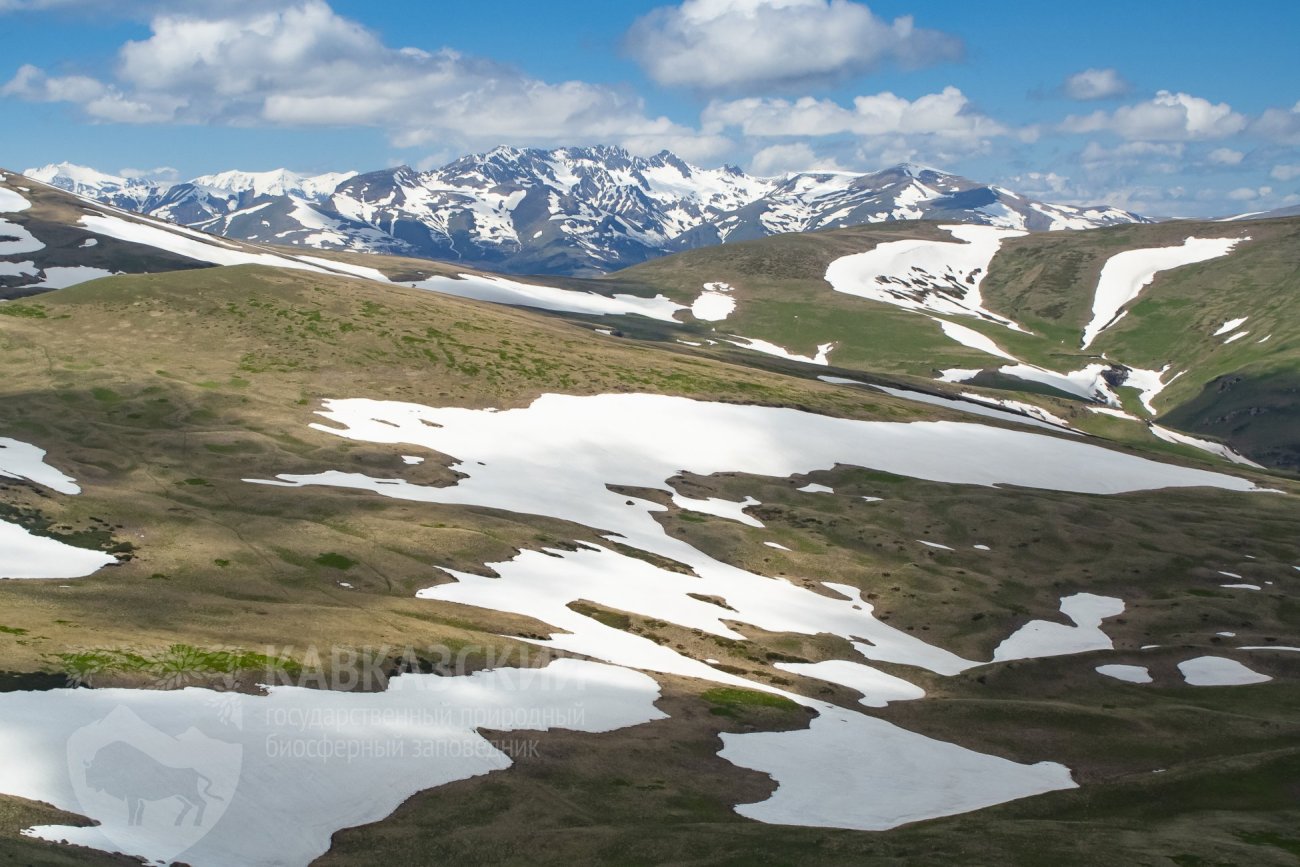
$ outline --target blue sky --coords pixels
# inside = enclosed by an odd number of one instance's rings
[[[362,2],[358,0],[158,0],[0,0],[6,50],[0,65],[0,165],[15,169],[66,160],[110,171],[185,178],[222,169],[366,170],[401,163],[427,167],[499,144],[526,146],[612,143],[643,153],[668,148],[701,165],[731,163],[764,175],[810,168],[869,170],[904,160],[935,165],[1056,202],[1116,204],[1153,215],[1197,216],[1261,210],[1300,202],[1300,4],[1279,0],[1239,4],[1096,0],[1090,3],[854,2],[850,0],[714,0],[536,3]]]

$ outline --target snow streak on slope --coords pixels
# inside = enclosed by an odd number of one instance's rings
[[[872,250],[839,258],[831,263],[824,278],[837,291],[909,309],[979,317],[1018,330],[1024,330],[1010,320],[983,308],[979,286],[1004,239],[1025,235],[1020,231],[972,225],[945,225],[939,227],[957,238],[956,242],[910,240],[882,243]]]
[[[228,246],[217,239],[208,239],[197,233],[184,234],[172,228],[164,228],[115,216],[87,215],[80,218],[80,223],[92,232],[121,240],[169,251],[185,257],[218,265],[239,265],[252,264],[325,273],[325,269],[293,258],[267,253],[252,253]]]
[[[548,310],[593,315],[613,315],[636,314],[659,320],[673,322],[675,313],[686,308],[661,295],[648,298],[625,294],[606,296],[593,293],[524,283],[503,278],[461,274],[457,278],[435,277],[405,285],[450,295],[517,306],[525,306]]]
[[[1082,348],[1087,349],[1098,335],[1122,318],[1125,305],[1134,300],[1159,272],[1227,255],[1237,244],[1250,238],[1219,238],[1207,239],[1188,237],[1181,246],[1130,250],[1112,256],[1103,267],[1098,282],[1092,307],[1093,317],[1084,330]]]

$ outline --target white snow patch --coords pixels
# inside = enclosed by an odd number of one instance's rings
[[[1103,619],[1120,615],[1125,609],[1123,600],[1087,593],[1080,593],[1061,599],[1060,611],[1077,625],[1069,626],[1055,622],[1039,620],[1029,622],[999,645],[994,652],[994,662],[1072,654],[1113,648],[1112,640],[1100,628]]]
[[[81,225],[98,234],[175,253],[188,258],[217,265],[259,265],[324,273],[323,269],[297,259],[268,253],[253,253],[233,247],[214,238],[210,240],[200,233],[183,230],[179,227],[163,227],[113,216],[87,215],[80,218]]]
[[[1224,346],[1230,344],[1249,335],[1250,331],[1241,331],[1230,336],[1223,341]]]
[[[1194,437],[1161,427],[1155,424],[1149,424],[1149,428],[1155,437],[1165,441],[1190,446],[1215,455],[1237,464],[1250,466],[1259,469],[1265,469],[1261,465],[1246,458],[1224,444]]]
[[[6,437],[0,437],[0,476],[16,479],[25,479],[60,493],[71,495],[81,494],[81,490],[73,478],[59,471],[45,462],[46,451],[30,444]]]
[[[1147,667],[1131,665],[1115,664],[1109,664],[1096,667],[1096,671],[1102,675],[1130,683],[1145,684],[1154,682]]]
[[[949,546],[934,542],[918,539],[917,542],[926,546],[937,549],[952,551],[953,549]]]
[[[845,686],[860,692],[862,696],[860,703],[869,707],[885,707],[891,701],[917,700],[926,696],[924,689],[898,677],[886,673],[872,666],[845,660],[830,660],[814,663],[777,663],[774,667],[783,671]]]
[[[834,493],[834,489],[828,486],[817,483],[809,483],[795,490],[806,493]]]
[[[329,270],[336,271],[382,283],[387,283],[391,282],[387,276],[378,269],[325,258],[307,255],[298,255],[296,258],[311,265]]]
[[[736,812],[751,819],[776,824],[868,830],[884,830],[920,820],[961,813],[1041,793],[1076,787],[1067,768],[1052,762],[1023,765],[913,733],[868,716],[832,706],[820,706],[820,714],[806,730],[720,735],[725,746],[718,755],[734,764],[769,774],[779,786],[767,801],[736,806]]]
[[[1021,331],[1014,322],[983,308],[980,286],[991,261],[1005,239],[1023,236],[1026,232],[978,225],[946,225],[938,227],[954,236],[956,242],[909,240],[882,243],[872,250],[835,259],[827,268],[825,280],[837,291],[909,309],[979,317]]]
[[[1076,431],[1061,427],[1046,420],[1051,415],[1030,404],[1013,401],[999,401],[972,393],[963,393],[962,400],[906,389],[860,383],[846,379],[842,384],[857,384],[873,388],[899,398],[944,407],[968,414],[999,419],[1029,426],[1061,431],[1077,435]],[[988,403],[1007,406],[1011,409],[1037,410],[1043,417],[1039,418],[1017,412],[992,408]],[[831,382],[837,379],[832,377],[818,377],[824,381]]]
[[[618,315],[633,314],[663,321],[675,322],[674,313],[687,308],[661,295],[648,298],[625,294],[606,296],[593,293],[525,283],[504,278],[465,274],[460,274],[455,279],[448,277],[435,277],[406,285],[448,295],[508,305],[532,307],[546,310],[593,315]]]
[[[38,251],[45,248],[45,244],[32,235],[27,229],[20,225],[0,218],[0,256],[19,255]]]
[[[1226,321],[1211,335],[1215,337],[1224,335],[1234,331],[1250,317],[1246,316]]]
[[[933,321],[937,322],[946,336],[964,346],[998,357],[1015,361],[1019,361],[1014,356],[1002,349],[989,337],[971,328],[944,320],[932,317]]]
[[[65,267],[44,267],[44,277],[37,283],[31,284],[31,288],[45,288],[54,289],[65,288],[98,279],[113,276],[116,272],[98,268],[85,266],[69,266]]]
[[[1259,591],[1263,589],[1259,584],[1245,583],[1231,583],[1229,584],[1221,584],[1220,587],[1227,589],[1241,589]]]
[[[1294,652],[1300,652],[1300,647],[1273,645],[1267,646],[1244,646],[1238,649],[1249,651],[1271,651]]]
[[[1239,243],[1249,238],[1226,238],[1204,239],[1188,237],[1181,246],[1130,250],[1112,256],[1101,269],[1092,306],[1093,316],[1083,332],[1082,348],[1087,348],[1100,333],[1117,321],[1125,305],[1134,300],[1159,272],[1225,256]]]
[[[765,527],[761,521],[745,513],[743,509],[762,504],[758,499],[748,496],[742,501],[732,501],[720,498],[692,499],[675,493],[671,501],[679,508],[732,520],[750,526],[760,528]]]
[[[988,545],[980,544],[976,544],[972,546],[975,550],[986,551],[990,551],[991,549]]]
[[[97,238],[86,238],[79,246],[79,248],[91,248],[97,246],[99,242]]]
[[[1193,686],[1227,686],[1255,684],[1270,681],[1271,677],[1255,672],[1236,660],[1221,657],[1205,656],[1177,663],[1186,683]]]
[[[767,541],[762,544],[768,547],[775,549],[789,552],[791,549],[779,543],[770,541]]]
[[[98,827],[40,826],[27,831],[37,838],[126,853],[164,864],[179,859],[197,865],[305,865],[326,852],[334,831],[384,819],[414,793],[507,768],[513,760],[491,744],[477,729],[610,731],[666,717],[652,703],[660,696],[657,684],[645,674],[592,662],[562,659],[540,669],[501,669],[457,677],[410,674],[394,679],[382,694],[272,686],[265,697],[192,688],[175,691],[108,689],[0,693],[0,715],[5,721],[6,737],[0,740],[0,792],[51,804],[98,821]],[[126,806],[109,792],[158,786],[166,769],[192,768],[209,781],[205,822],[198,826],[170,821],[178,807],[148,801],[143,824],[129,826]],[[86,762],[111,781],[106,792],[87,784]],[[139,752],[126,758],[100,752],[121,742]]]
[[[1141,421],[1137,417],[1123,410],[1110,407],[1089,405],[1085,408],[1091,412],[1110,416],[1132,421]]]
[[[1223,631],[1215,633],[1217,636],[1224,637],[1236,637],[1236,633],[1229,631]]]
[[[19,525],[0,521],[0,579],[70,579],[88,576],[105,566],[116,562],[115,558],[103,552],[72,546],[51,538],[35,536]]]
[[[426,460],[423,457],[407,455],[401,455],[403,462],[407,465],[417,465],[421,464]]]
[[[30,202],[16,191],[0,187],[0,213],[16,213],[30,208]]]
[[[725,341],[739,347],[800,362],[825,366],[829,364],[829,353],[836,346],[834,342],[819,345],[817,355],[812,357],[797,355],[775,344],[759,339],[738,336]]]
[[[1242,578],[1242,575],[1232,572],[1219,570],[1217,573],[1226,577],[1238,579]]]

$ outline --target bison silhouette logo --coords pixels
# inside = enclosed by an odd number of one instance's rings
[[[68,764],[72,786],[85,814],[100,819],[102,834],[131,852],[133,844],[147,837],[151,856],[169,860],[189,849],[217,824],[235,793],[241,769],[243,748],[240,743],[221,740],[190,727],[176,736],[169,735],[121,705],[105,717],[74,732],[68,743]],[[217,722],[214,727],[219,733],[230,725]]]
[[[92,761],[86,763],[85,778],[87,787],[126,801],[128,809],[128,824],[143,825],[144,803],[176,798],[184,805],[174,820],[179,826],[192,808],[197,808],[192,824],[202,826],[208,798],[224,800],[211,791],[211,780],[192,768],[173,768],[161,764],[142,751],[124,741],[117,741],[101,748]]]

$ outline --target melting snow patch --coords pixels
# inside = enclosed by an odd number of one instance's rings
[[[829,362],[829,353],[836,346],[834,342],[819,345],[816,356],[811,357],[794,354],[775,344],[759,339],[743,337],[737,337],[726,341],[734,345],[762,353],[801,362],[826,366]]]
[[[36,536],[17,524],[0,521],[0,579],[68,579],[85,577],[116,561],[114,557],[99,551],[72,546],[54,539]]]
[[[97,246],[99,242],[97,238],[87,238],[78,246],[81,248],[89,248]]]
[[[704,321],[723,321],[735,310],[737,300],[730,294],[734,288],[725,283],[705,283],[703,292],[696,298],[691,307],[692,314],[696,319]]]
[[[1300,647],[1282,646],[1274,645],[1268,646],[1246,646],[1239,648],[1240,650],[1253,651],[1271,651],[1294,652],[1300,652]]]
[[[1236,637],[1236,633],[1229,631],[1223,631],[1215,633],[1217,636],[1224,637]]]
[[[1264,469],[1261,465],[1246,458],[1224,444],[1198,438],[1167,429],[1155,424],[1150,424],[1149,428],[1154,436],[1161,440],[1173,443],[1187,445],[1223,458],[1233,463]]]
[[[57,492],[70,495],[77,495],[82,491],[73,478],[66,475],[45,462],[45,451],[33,445],[9,438],[0,437],[0,476],[17,479],[25,479],[49,488]]]
[[[921,687],[867,665],[845,660],[831,660],[815,663],[777,663],[774,667],[783,671],[845,686],[863,694],[860,703],[869,707],[885,707],[890,701],[903,701],[923,698],[926,693]]]
[[[0,218],[0,255],[6,256],[24,254],[38,251],[45,248],[45,244],[36,238],[25,227]]]
[[[1229,320],[1224,323],[1211,335],[1217,337],[1233,332],[1250,317],[1242,317],[1235,319]]]
[[[1022,331],[1013,321],[984,309],[979,288],[990,263],[1005,239],[1023,236],[1026,232],[975,225],[947,225],[938,227],[953,236],[957,242],[910,240],[882,243],[870,251],[835,259],[826,270],[825,280],[837,291],[909,309],[980,317]]]
[[[736,812],[749,818],[775,824],[867,830],[884,830],[924,819],[957,814],[1045,792],[1076,787],[1067,768],[1052,762],[1024,765],[909,732],[878,719],[828,705],[818,705],[819,715],[806,730],[744,734],[723,733],[720,756],[736,765],[769,774],[779,786],[767,801],[736,806]]]
[[[673,322],[675,312],[686,308],[661,295],[647,298],[626,294],[606,296],[593,293],[525,283],[503,278],[461,274],[456,279],[445,277],[435,277],[406,285],[447,295],[516,306],[524,306],[553,311],[595,315],[618,315],[633,314],[659,320]]]
[[[810,483],[797,489],[799,492],[810,493],[834,493],[834,489],[824,485],[816,483]]]
[[[1061,431],[1077,435],[1076,431],[1070,430],[1065,422],[1033,405],[1014,401],[1003,401],[985,397],[972,393],[962,393],[962,399],[949,398],[918,391],[875,385],[871,387],[895,397],[948,408],[968,414],[999,419],[1024,425]],[[1017,410],[1032,411],[1039,417],[1034,417],[1017,412],[1007,411],[989,406],[989,403]],[[1060,425],[1053,423],[1047,419],[1056,419]]]
[[[250,253],[220,239],[207,237],[201,233],[173,226],[166,227],[104,215],[87,215],[80,218],[80,224],[93,232],[120,240],[161,249],[198,261],[219,265],[240,265],[251,264],[324,273],[323,269],[293,258],[266,253]]]
[[[951,547],[935,542],[917,539],[916,541],[923,545],[937,549],[952,551]]]
[[[1060,610],[1077,625],[1071,626],[1049,621],[1036,620],[1028,623],[1001,643],[995,650],[993,658],[995,662],[1081,653],[1113,648],[1113,641],[1099,628],[1103,620],[1120,614],[1126,609],[1122,600],[1088,593],[1081,593],[1061,599]]]
[[[16,213],[30,208],[30,203],[25,197],[14,191],[6,188],[0,187],[0,213]]]
[[[753,527],[761,528],[765,525],[757,519],[745,513],[743,509],[762,504],[758,499],[748,496],[742,501],[731,501],[719,498],[691,499],[675,493],[672,498],[672,503],[682,509],[707,514],[735,521]]]
[[[1098,666],[1095,670],[1102,675],[1130,683],[1145,684],[1153,682],[1147,667],[1131,665],[1113,664]]]
[[[790,551],[791,549],[779,543],[773,542],[771,541],[767,541],[762,544],[771,548],[784,551]]]
[[[1121,315],[1122,308],[1137,297],[1159,272],[1224,256],[1244,239],[1227,238],[1205,239],[1188,237],[1181,246],[1130,250],[1112,256],[1102,268],[1095,292],[1092,309],[1093,317],[1084,330],[1082,348],[1087,348],[1101,332],[1115,323]]]
[[[861,499],[866,502],[869,503],[879,502],[883,501],[883,498],[877,497],[866,496],[862,496]]]
[[[1239,574],[1231,572],[1219,570],[1218,574],[1231,578],[1235,578],[1240,579],[1242,576]]]
[[[1238,332],[1232,335],[1223,341],[1224,345],[1230,344],[1238,340],[1247,336],[1250,332],[1248,331],[1241,331],[1243,332]]]
[[[1271,677],[1255,672],[1235,660],[1221,657],[1205,656],[1181,662],[1177,665],[1187,684],[1194,686],[1227,686],[1255,684],[1270,681]]]
[[[403,462],[407,465],[417,465],[421,464],[426,460],[423,457],[407,455],[401,455]]]
[[[1019,360],[1001,348],[990,338],[971,328],[940,319],[934,318],[940,325],[944,334],[961,345],[998,357],[1014,361]]]
[[[1230,584],[1221,584],[1220,587],[1227,589],[1238,589],[1253,590],[1258,591],[1263,589],[1259,584],[1245,583],[1232,583]]]
[[[305,865],[326,852],[334,831],[384,819],[414,793],[507,768],[513,761],[478,732],[482,728],[506,731],[562,729],[601,733],[665,717],[653,704],[660,694],[656,683],[644,674],[597,663],[565,659],[540,669],[501,669],[457,677],[411,674],[394,679],[384,693],[360,693],[273,686],[265,697],[191,688],[175,691],[108,689],[0,693],[0,713],[8,733],[0,743],[0,792],[47,803],[97,820],[98,827],[39,826],[27,832],[35,837],[135,855],[161,864],[179,860],[198,865]],[[178,775],[208,794],[205,820],[171,823],[177,807],[148,801],[144,823],[132,826],[118,791],[147,791],[177,784]]]
[[[985,551],[989,551],[992,549],[987,545],[981,544],[977,544],[972,546],[976,550]]]

